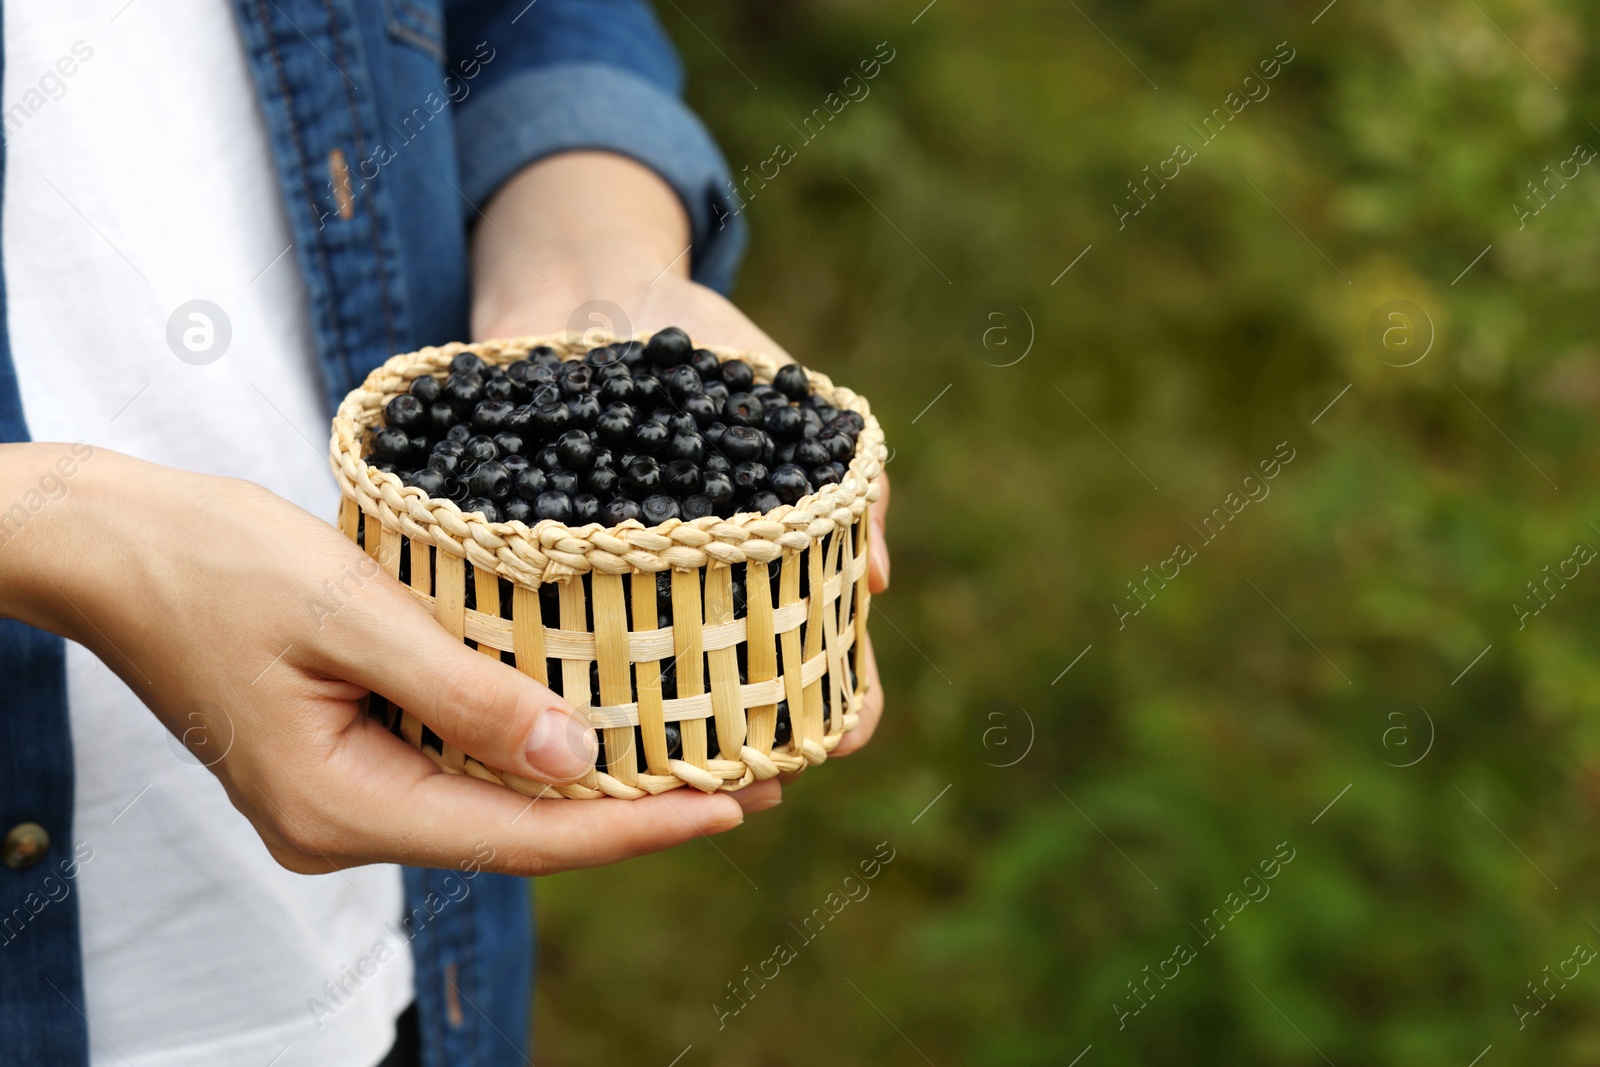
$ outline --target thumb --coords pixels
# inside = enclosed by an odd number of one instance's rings
[[[359,650],[347,666],[348,680],[386,697],[422,721],[445,742],[501,770],[543,782],[572,781],[592,769],[599,748],[593,727],[565,699],[534,679],[457,641],[407,594],[400,595],[358,621],[349,647]]]

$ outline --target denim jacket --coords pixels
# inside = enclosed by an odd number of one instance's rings
[[[389,354],[466,338],[469,291],[466,243],[478,210],[522,166],[559,151],[588,148],[616,151],[653,168],[679,193],[692,223],[695,280],[726,291],[744,239],[725,165],[705,130],[680,101],[682,75],[675,55],[645,0],[232,0],[271,140],[272,151],[305,286],[330,409]],[[88,1063],[88,1024],[84,1016],[76,894],[60,895],[60,878],[72,870],[73,773],[62,639],[10,620],[0,620],[0,835],[23,821],[42,824],[53,842],[40,862],[19,871],[0,866],[0,1061],[61,1067]],[[424,1062],[430,1066],[524,1063],[532,978],[532,930],[525,882],[480,872],[464,895],[462,872],[407,869],[404,879]],[[29,439],[4,327],[5,295],[0,274],[0,442]]]

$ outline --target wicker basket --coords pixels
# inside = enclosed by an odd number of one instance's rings
[[[395,733],[433,758],[442,769],[506,785],[530,796],[634,799],[688,785],[706,792],[728,790],[821,762],[856,723],[864,694],[869,502],[877,498],[885,451],[882,432],[865,399],[812,371],[812,390],[836,407],[859,412],[866,420],[845,478],[798,502],[766,513],[668,522],[649,528],[631,520],[609,530],[596,523],[574,529],[554,521],[489,523],[369,465],[362,457],[386,403],[421,375],[443,376],[453,356],[470,351],[493,365],[513,362],[541,344],[572,360],[614,338],[569,335],[432,347],[388,359],[341,403],[333,424],[330,461],[343,495],[339,527],[424,603],[451,634],[558,690],[593,723],[602,738],[606,765],[571,784],[551,786],[491,768],[439,739],[411,714],[373,697],[373,709]],[[754,367],[758,381],[771,381],[781,362],[769,356],[713,348],[719,359],[743,358]],[[658,574],[670,571],[670,626],[657,616]],[[791,739],[775,746],[779,701],[790,708]],[[666,726],[679,723],[682,759],[669,758]],[[724,758],[707,758],[708,722]],[[675,682],[676,697],[663,698],[663,666]],[[735,577],[743,579],[747,604],[735,604]],[[598,695],[591,686],[591,662],[598,664]]]

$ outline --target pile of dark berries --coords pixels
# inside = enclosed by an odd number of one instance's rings
[[[669,520],[767,512],[842,479],[865,424],[859,413],[837,409],[812,393],[806,371],[794,363],[780,368],[772,383],[756,383],[751,364],[694,348],[684,330],[668,326],[646,342],[621,342],[592,349],[581,359],[564,361],[545,346],[506,366],[491,366],[470,352],[454,357],[447,378],[421,377],[385,407],[385,425],[373,434],[368,462],[435,498],[445,498],[491,522],[554,520],[574,526],[597,522],[611,527],[633,518],[651,526]]]

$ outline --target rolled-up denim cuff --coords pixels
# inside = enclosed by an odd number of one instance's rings
[[[675,191],[685,206],[691,225],[691,277],[724,294],[731,289],[746,233],[724,159],[701,122],[677,97],[618,67],[598,62],[573,62],[524,71],[502,81],[463,104],[455,125],[465,195],[481,207],[505,182],[530,163],[564,151],[603,150],[625,155],[656,171]]]

